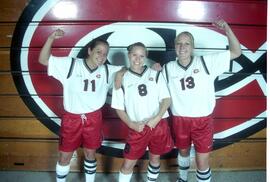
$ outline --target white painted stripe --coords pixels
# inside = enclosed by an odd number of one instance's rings
[[[222,139],[230,136],[235,134],[248,128],[264,120],[262,119],[253,119],[249,120],[241,124],[226,130],[218,133],[214,134],[214,139]],[[266,117],[266,111],[257,116],[258,117]]]

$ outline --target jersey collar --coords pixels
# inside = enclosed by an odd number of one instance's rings
[[[146,71],[148,69],[146,65],[143,66],[144,68],[141,74],[138,73],[131,70],[130,68],[128,69],[129,71],[130,72],[135,75],[138,76],[140,76],[141,77]]]
[[[194,57],[192,56],[191,55],[191,60],[189,64],[186,66],[181,65],[178,60],[179,59],[176,59],[177,63],[179,66],[180,67],[186,71],[191,65],[193,62]]]
[[[98,67],[97,67],[93,69],[90,68],[87,64],[86,59],[84,59],[83,62],[87,70],[91,73],[92,73],[98,69]]]

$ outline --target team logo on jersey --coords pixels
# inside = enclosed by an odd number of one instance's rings
[[[98,74],[97,73],[96,78],[101,78],[101,76],[102,75]]]
[[[150,65],[157,61],[163,64],[171,60],[175,60],[174,45],[174,40],[178,32],[189,30],[195,38],[197,44],[209,49],[207,52],[227,49],[227,38],[222,34],[207,28],[189,24],[161,23],[166,21],[158,19],[164,15],[157,16],[158,23],[151,23],[149,19],[138,22],[116,22],[113,16],[114,21],[98,21],[104,18],[108,18],[106,12],[103,18],[103,13],[93,13],[95,4],[86,7],[87,0],[75,1],[67,1],[75,4],[76,9],[69,9],[59,13],[56,8],[61,8],[66,1],[52,0],[31,1],[25,9],[17,25],[12,39],[11,56],[11,65],[14,81],[21,98],[36,117],[48,128],[53,132],[58,134],[60,123],[60,117],[63,110],[63,104],[62,97],[53,97],[63,94],[59,82],[46,76],[46,67],[37,64],[38,57],[37,48],[41,47],[52,30],[62,28],[66,33],[64,37],[54,42],[54,56],[84,57],[87,44],[94,38],[102,38],[107,40],[110,44],[111,49],[108,56],[108,61],[112,64],[128,65],[126,46],[136,42],[143,42],[148,48],[149,54],[146,64]],[[266,124],[266,38],[262,40],[256,39],[247,34],[240,42],[246,42],[242,47],[244,51],[242,56],[233,61],[229,72],[219,76],[215,83],[217,101],[216,108],[213,114],[214,118],[214,149],[220,148],[249,136],[265,128]],[[98,152],[109,155],[122,157],[124,146],[123,140],[127,135],[127,128],[120,120],[116,122],[109,105],[110,97],[104,108],[104,142]],[[79,20],[73,17],[76,13],[86,19]],[[195,53],[204,54],[204,49],[195,49]],[[91,11],[83,11],[90,7]],[[137,10],[132,13],[141,13]],[[87,17],[97,18],[93,20]],[[241,35],[245,34],[243,29]],[[214,43],[208,40],[215,40]],[[61,20],[55,19],[56,16]],[[109,121],[114,118],[113,122]]]
[[[193,73],[197,74],[195,73],[199,73],[199,69],[195,69],[194,68]]]
[[[155,78],[151,77],[150,76],[149,81],[153,81],[154,79]]]

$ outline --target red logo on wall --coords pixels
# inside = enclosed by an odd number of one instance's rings
[[[63,110],[62,89],[60,83],[47,75],[46,68],[38,63],[39,52],[50,33],[59,27],[65,31],[65,37],[54,42],[52,51],[55,56],[62,56],[83,57],[85,53],[85,47],[93,38],[100,37],[108,40],[111,48],[107,61],[113,64],[127,64],[126,57],[126,48],[129,44],[139,41],[143,42],[148,48],[149,52],[148,64],[155,62],[165,63],[175,59],[174,46],[174,38],[178,32],[186,30],[191,32],[194,36],[198,54],[223,50],[227,49],[227,40],[225,36],[213,29],[209,22],[215,19],[219,9],[211,10],[211,3],[203,2],[159,1],[151,0],[146,2],[121,0],[117,1],[105,0],[101,1],[97,0],[65,1],[50,0],[46,1],[31,1],[22,14],[16,27],[12,41],[11,54],[11,61],[14,81],[18,91],[26,105],[41,122],[54,133],[58,134],[61,114]],[[215,82],[217,103],[214,113],[215,122],[214,149],[220,148],[249,136],[265,128],[266,124],[266,27],[254,30],[253,27],[245,29],[249,16],[243,12],[242,16],[234,14],[219,14],[223,19],[232,21],[232,27],[242,43],[243,55],[232,62],[230,72],[222,74]],[[104,129],[105,139],[99,152],[114,156],[122,156],[123,142],[127,133],[126,128],[109,106],[111,96],[108,96],[108,100],[103,110],[105,120]],[[206,11],[213,10],[207,16],[202,12],[201,16],[195,17],[191,20],[183,14],[182,8],[189,5],[193,7],[202,8]],[[249,13],[255,16],[248,20],[266,25],[266,19],[263,13],[259,15]],[[266,4],[265,7],[258,6],[266,13]],[[229,8],[229,2],[223,8]],[[144,9],[138,10],[139,6]]]

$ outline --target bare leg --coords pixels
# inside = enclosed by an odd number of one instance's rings
[[[147,172],[147,182],[156,181],[160,172],[160,155],[156,155],[149,152],[149,162]]]
[[[119,172],[119,182],[125,182],[130,181],[131,177],[132,177],[133,169],[137,161],[137,160],[124,159],[124,161],[121,168]]]
[[[211,172],[209,164],[209,159],[210,153],[198,153],[197,151],[196,156],[196,160],[197,170],[196,174],[197,180],[199,182],[210,182],[211,180]]]
[[[86,182],[94,182],[95,178],[96,170],[97,166],[96,157],[95,159],[96,150],[94,149],[90,149],[84,148],[84,153],[85,157],[84,164],[84,169]]]
[[[184,181],[184,182],[188,180],[188,173],[190,166],[190,148],[186,149],[179,149],[179,152],[177,160],[178,160],[179,170],[179,176],[178,181]]]
[[[73,152],[66,152],[60,151],[59,154],[60,152],[59,160],[56,165],[56,181],[59,182],[65,182],[66,178],[67,174],[68,175],[70,168],[70,161],[73,154]]]

